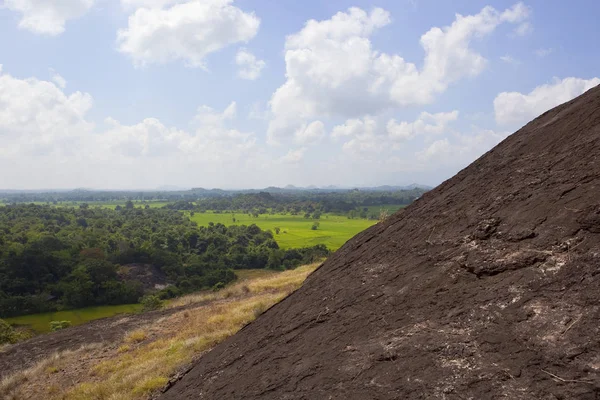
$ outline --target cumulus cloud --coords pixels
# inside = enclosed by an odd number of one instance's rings
[[[185,159],[194,159],[195,163],[220,162],[230,162],[241,159],[255,144],[255,138],[253,134],[229,128],[228,123],[236,117],[236,103],[232,102],[224,111],[220,112],[207,106],[200,106],[193,120],[194,130],[188,131],[166,126],[155,118],[148,118],[137,124],[131,125],[123,125],[113,120],[108,121],[112,127],[101,135],[99,140],[107,151],[126,157],[136,158],[143,157],[161,157],[174,156]]]
[[[272,95],[270,105],[273,116],[268,128],[269,143],[276,143],[283,137],[290,136],[307,121],[328,116],[338,116],[354,118],[367,114],[375,115],[387,109],[405,106],[429,104],[451,84],[467,76],[479,75],[487,65],[487,60],[470,47],[471,40],[490,34],[501,23],[520,23],[529,16],[529,9],[519,3],[502,12],[486,6],[479,14],[467,16],[456,15],[455,21],[449,26],[442,28],[434,27],[422,36],[420,42],[425,52],[425,58],[420,69],[416,64],[408,62],[398,55],[379,52],[373,49],[370,37],[377,30],[391,23],[391,14],[380,8],[375,8],[369,13],[359,8],[351,8],[346,12],[339,12],[330,19],[322,21],[309,20],[302,30],[286,38],[285,55],[287,81]]]
[[[527,94],[516,92],[502,92],[495,98],[494,103],[495,118],[497,123],[501,125],[516,125],[523,124],[527,122],[546,111],[556,106],[572,99],[578,96],[588,90],[600,84],[600,78],[585,79],[571,77],[560,80],[556,78],[553,83],[541,85],[537,87]]]
[[[78,18],[88,12],[94,4],[95,0],[4,0],[4,7],[17,12],[22,16],[19,22],[19,27],[38,34],[59,35],[65,31],[65,25],[68,20]]]
[[[92,106],[93,102],[92,98],[88,93],[76,92],[69,94],[64,93],[61,87],[51,82],[39,80],[34,78],[20,79],[2,72],[0,67],[0,137],[3,142],[2,151],[4,155],[19,153],[23,155],[32,154],[40,155],[73,151],[81,137],[93,129],[93,125],[84,118]]]
[[[165,63],[182,59],[189,67],[205,67],[204,59],[209,54],[236,43],[245,43],[252,39],[258,32],[260,21],[253,13],[248,13],[232,5],[233,0],[194,0],[182,3],[175,4],[167,8],[139,8],[129,17],[127,28],[118,30],[117,41],[119,51],[130,56],[136,66],[142,66],[153,63]]]
[[[252,80],[256,80],[260,75],[263,69],[266,65],[265,61],[258,59],[250,52],[244,49],[240,49],[237,53],[235,59],[236,63],[239,68],[238,72],[238,76],[243,79]]]
[[[314,121],[313,122],[298,129],[295,133],[295,141],[300,144],[311,144],[319,142],[325,135],[325,127],[322,121]]]
[[[423,111],[415,120],[410,122],[391,119],[384,125],[371,115],[360,119],[349,119],[343,124],[334,127],[331,134],[332,138],[337,139],[343,138],[345,141],[342,146],[343,150],[348,153],[363,156],[371,154],[381,154],[399,149],[402,143],[420,136],[430,137],[447,133],[450,123],[457,120],[459,114],[457,110],[432,114]]]
[[[507,132],[498,132],[491,130],[478,130],[473,133],[469,134],[456,133],[450,137],[443,138],[436,140],[415,154],[417,160],[424,163],[428,163],[435,161],[435,166],[445,166],[464,167],[491,149],[507,137],[511,133]]]
[[[403,121],[399,123],[394,119],[390,120],[387,125],[387,131],[392,139],[404,140],[413,139],[416,135],[429,134],[439,134],[444,133],[449,123],[457,120],[459,113],[456,109],[455,111],[432,114],[425,112],[421,113],[418,119],[410,123]]]
[[[67,84],[67,83],[66,79],[59,74],[53,70],[51,68],[50,72],[52,75],[51,79],[56,85],[62,89],[65,89]]]
[[[122,7],[126,9],[149,8],[159,8],[179,2],[182,2],[182,0],[120,0]]]
[[[199,107],[188,130],[167,126],[157,118],[147,118],[135,124],[124,124],[111,118],[106,119],[104,128],[97,127],[86,117],[93,104],[92,96],[80,92],[66,93],[58,84],[33,78],[21,79],[2,72],[0,67],[0,139],[4,145],[0,147],[0,169],[15,172],[1,176],[0,187],[64,187],[65,183],[71,186],[118,187],[139,187],[147,182],[149,188],[161,182],[189,181],[199,176],[208,177],[214,182],[232,182],[239,171],[257,170],[253,163],[260,161],[260,149],[256,149],[256,136],[231,127],[237,117],[236,102],[232,103],[222,111],[205,106]]]
[[[300,162],[304,157],[305,151],[306,153],[306,148],[304,147],[300,147],[302,148],[294,149],[290,149],[287,154],[283,155],[285,156],[280,157],[278,161],[281,163],[285,163],[294,164]]]

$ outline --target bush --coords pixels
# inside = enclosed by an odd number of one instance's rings
[[[67,328],[71,326],[71,321],[51,321],[50,323],[50,327],[51,331],[58,331]]]
[[[224,288],[225,287],[225,283],[221,282],[219,282],[212,286],[212,291],[218,291]]]
[[[157,296],[153,295],[148,295],[143,297],[140,301],[142,305],[142,311],[147,312],[145,311],[150,311],[157,310],[163,307],[163,303],[161,299]]]
[[[13,343],[15,342],[15,332],[13,328],[6,322],[5,321],[0,319],[0,345],[2,344]]]

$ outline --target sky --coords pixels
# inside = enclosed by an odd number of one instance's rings
[[[600,84],[600,53],[595,50],[600,2],[592,0],[564,1],[392,0],[369,1],[159,0],[0,0],[0,189],[151,189],[160,187],[251,188],[289,185],[354,187],[418,183],[435,186],[459,171],[539,114]]]

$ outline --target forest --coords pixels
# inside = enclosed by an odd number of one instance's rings
[[[334,213],[351,215],[352,210],[359,213],[365,211],[364,207],[388,205],[408,205],[424,193],[424,189],[416,188],[408,190],[386,191],[369,191],[353,190],[341,192],[322,192],[299,191],[292,193],[273,193],[264,191],[256,193],[240,193],[229,196],[212,197],[202,198],[195,201],[181,200],[169,204],[164,207],[174,209],[204,212],[208,210],[242,212],[255,214],[278,213],[289,213],[293,215],[318,212],[323,213]]]
[[[326,212],[344,213],[363,207],[385,205],[407,205],[426,192],[429,188],[418,186],[402,188],[385,186],[376,188],[358,189],[320,189],[280,188],[272,187],[260,190],[228,190],[199,188],[182,191],[101,191],[81,190],[40,192],[16,191],[0,191],[0,201],[7,204],[28,203],[43,203],[47,204],[116,202],[132,201],[137,202],[152,202],[163,201],[177,204],[170,207],[182,210],[218,210],[222,211],[263,210],[269,209],[274,212],[311,212],[316,209]]]
[[[166,283],[157,294],[164,299],[201,289],[221,287],[236,278],[235,269],[260,268],[285,269],[326,257],[330,251],[323,245],[296,249],[281,250],[271,232],[262,230],[255,225],[227,227],[221,223],[200,227],[180,211],[168,209],[136,208],[129,201],[126,206],[116,210],[82,204],[76,207],[55,207],[47,205],[19,204],[0,207],[0,318],[33,313],[106,304],[123,304],[137,302],[147,289],[136,279],[124,279],[124,273],[129,265],[141,265],[155,268]]]

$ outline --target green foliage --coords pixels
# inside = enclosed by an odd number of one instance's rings
[[[54,332],[60,330],[65,329],[71,326],[71,321],[64,320],[62,321],[51,321],[50,324],[50,330]]]
[[[15,332],[13,328],[6,322],[4,320],[0,319],[0,345],[10,343],[14,343],[15,341]]]
[[[163,302],[158,296],[154,295],[147,295],[140,299],[140,303],[142,304],[142,311],[144,312],[156,310],[161,309],[163,306]]]
[[[356,219],[350,220],[345,216],[330,214],[323,214],[319,220],[320,225],[317,231],[310,230],[313,220],[305,220],[302,215],[277,214],[269,214],[268,218],[263,217],[256,219],[244,215],[236,214],[236,224],[243,225],[254,223],[263,230],[270,230],[274,232],[273,239],[278,247],[285,249],[298,248],[319,244],[323,244],[331,250],[336,250],[340,247],[349,239],[358,233],[376,223],[377,220]],[[219,214],[211,212],[196,213],[191,219],[199,225],[208,225],[211,221],[215,223],[231,224],[229,214]],[[280,233],[276,234],[276,227],[280,227]]]
[[[83,324],[93,320],[109,317],[120,314],[131,313],[136,313],[140,312],[142,308],[140,304],[127,304],[123,305],[113,305],[88,307],[80,309],[25,315],[16,317],[7,318],[5,322],[18,326],[27,326],[37,333],[45,333],[50,332],[50,321],[56,321],[69,320],[75,326]]]
[[[158,298],[167,298],[201,289],[209,289],[219,282],[226,284],[236,279],[234,269],[258,269],[267,267],[272,253],[280,251],[271,231],[264,231],[254,224],[228,227],[220,223],[199,227],[181,212],[167,209],[137,208],[128,203],[121,210],[92,207],[59,207],[21,204],[0,207],[0,315],[6,317],[84,307],[135,303],[144,294],[141,284],[124,280],[119,273],[121,266],[134,263],[154,265],[174,288],[157,293]],[[82,218],[86,219],[86,225],[78,222]]]
[[[311,227],[312,230],[317,230],[319,228],[320,224],[319,222],[314,222]]]

